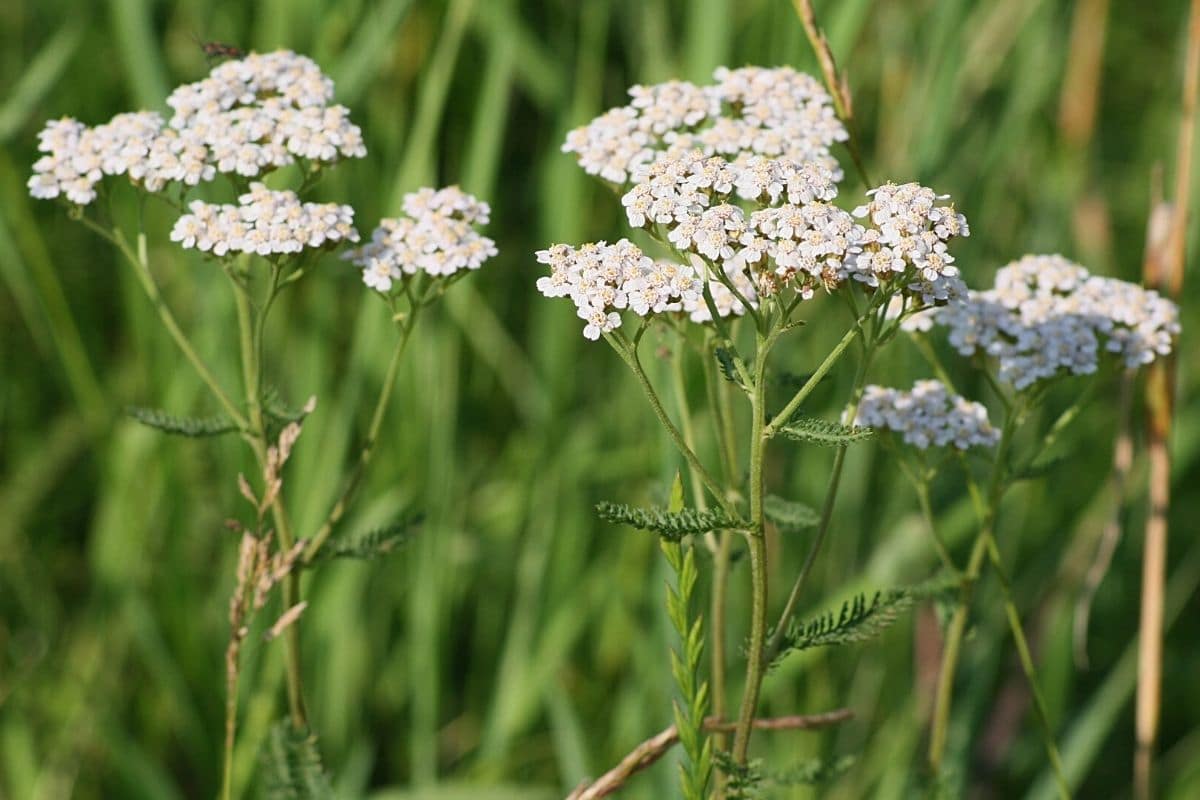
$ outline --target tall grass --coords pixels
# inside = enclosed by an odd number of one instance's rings
[[[615,360],[577,337],[570,310],[535,299],[532,252],[545,242],[599,238],[615,230],[619,206],[557,150],[564,131],[619,101],[625,85],[675,76],[702,78],[717,64],[787,64],[818,71],[790,3],[780,0],[526,2],[478,0],[115,3],[9,0],[0,13],[0,612],[0,794],[11,798],[213,796],[219,781],[225,615],[234,549],[220,522],[239,501],[227,475],[252,469],[235,443],[214,447],[156,437],[118,415],[153,391],[173,410],[207,412],[201,386],[153,329],[153,311],[113,255],[50,207],[34,207],[23,187],[41,120],[68,112],[94,123],[129,105],[154,105],[170,86],[206,70],[196,38],[310,53],[331,73],[368,136],[369,158],[339,169],[328,189],[373,220],[420,181],[459,182],[492,200],[500,256],[426,323],[422,347],[410,351],[375,464],[349,528],[366,530],[411,504],[428,510],[424,532],[409,549],[384,564],[331,566],[309,587],[304,669],[311,714],[343,797],[560,797],[672,721],[666,658],[675,637],[660,608],[665,572],[654,541],[621,533],[591,517],[593,501],[668,480],[680,465]],[[1097,67],[1095,134],[1083,137],[1058,114],[1064,82],[1084,50],[1064,48],[1076,14],[1068,1],[849,0],[816,4],[822,25],[852,86],[866,163],[952,192],[975,228],[958,259],[975,284],[1021,252],[1060,250],[1109,275],[1138,279],[1150,174],[1174,152],[1187,3],[1111,4]],[[1074,668],[1070,632],[1075,598],[1111,501],[1104,491],[1117,398],[1102,398],[1063,444],[1073,467],[1053,480],[1014,490],[997,536],[1023,565],[1012,591],[1034,636],[1051,724],[1060,732],[1065,766],[1081,797],[1122,795],[1131,784],[1136,635],[1144,495],[1133,493],[1125,537],[1093,604],[1089,669]],[[753,744],[775,764],[857,751],[859,764],[827,788],[827,797],[910,797],[930,700],[920,686],[920,626],[899,623],[876,647],[807,654],[784,665],[764,687],[764,714],[851,705],[857,721],[828,731],[773,734]],[[321,397],[288,473],[299,529],[313,529],[334,498],[331,481],[370,422],[355,415],[382,380],[390,341],[386,319],[352,315],[341,293],[360,291],[353,271],[331,260],[287,302],[289,322],[267,332],[290,353],[280,389],[290,398]],[[1200,306],[1185,296],[1175,425],[1162,707],[1156,779],[1165,798],[1200,794],[1197,620],[1185,612],[1200,581],[1200,552],[1188,525],[1200,511],[1200,448],[1195,349],[1187,325]],[[1000,614],[978,619],[950,726],[948,761],[994,797],[1040,796],[1050,789],[1039,738],[1025,695],[1005,690],[1019,673]],[[810,579],[817,588],[897,584],[922,576],[933,563],[910,488],[871,451],[850,452],[827,554]],[[236,357],[215,347],[234,312],[209,265],[169,248],[155,254],[170,300],[221,377],[236,384]],[[236,787],[251,789],[255,758],[282,706],[259,698],[243,709]],[[249,697],[282,699],[284,672],[279,648],[247,646],[243,679]],[[831,459],[823,454],[776,480],[808,503],[821,498]],[[951,549],[966,548],[973,517],[966,497],[934,495]],[[676,769],[668,756],[628,785],[627,797],[671,797]],[[818,310],[790,356],[801,373],[831,345]],[[804,547],[769,541],[780,582],[797,573]],[[748,616],[744,562],[734,566],[731,617]],[[897,363],[876,367],[880,381],[920,364],[918,353],[897,349]],[[1137,452],[1130,485],[1143,485],[1147,463]],[[820,389],[814,399],[830,405],[842,393]]]

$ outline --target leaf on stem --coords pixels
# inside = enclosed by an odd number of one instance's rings
[[[790,533],[814,527],[820,523],[820,515],[816,510],[804,504],[784,499],[775,495],[767,495],[764,500],[763,510],[766,518],[776,525],[783,532]]]
[[[860,426],[850,426],[812,417],[799,417],[779,428],[779,433],[790,439],[820,446],[839,447],[871,438],[876,434],[873,428]]]
[[[750,526],[747,521],[732,517],[719,510],[708,510],[684,509],[674,512],[659,508],[642,508],[605,501],[597,504],[596,510],[599,517],[608,522],[625,525],[652,532],[669,541],[678,541],[688,535],[723,530],[742,530]]]
[[[369,531],[351,538],[330,540],[318,551],[315,561],[319,562],[334,559],[348,559],[371,560],[390,555],[408,543],[415,534],[415,530],[423,520],[423,514],[411,514],[387,526]]]
[[[749,392],[750,390],[743,380],[741,376],[745,369],[745,364],[737,354],[726,347],[719,346],[714,349],[714,354],[718,362],[721,372],[726,379],[740,388],[743,392]]]
[[[315,735],[308,731],[297,729],[290,720],[284,719],[276,723],[271,729],[263,756],[263,776],[264,796],[272,800],[331,800],[333,793],[330,783],[321,763]]]
[[[173,415],[161,409],[131,406],[125,409],[126,415],[143,425],[147,426],[168,434],[194,438],[216,436],[237,431],[237,426],[228,418],[218,415],[206,417],[189,417]]]
[[[808,621],[794,620],[782,640],[772,666],[778,665],[788,654],[814,648],[835,646],[866,641],[878,636],[898,618],[899,614],[921,600],[941,597],[955,590],[958,584],[953,578],[937,577],[917,585],[877,593],[868,602],[865,593],[843,603],[839,613],[827,612]]]

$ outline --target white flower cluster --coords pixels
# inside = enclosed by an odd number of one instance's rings
[[[547,297],[571,297],[579,317],[585,321],[584,336],[593,340],[621,326],[620,310],[628,309],[641,316],[690,308],[695,312],[704,303],[701,295],[703,283],[694,268],[669,261],[650,259],[633,243],[623,239],[611,245],[601,242],[574,247],[560,243],[537,253],[538,262],[550,266],[551,274],[537,280],[537,289]]]
[[[170,234],[170,239],[183,247],[222,256],[232,253],[243,253],[267,256],[298,253],[306,248],[318,248],[344,241],[358,241],[358,232],[352,227],[353,210],[350,206],[331,203],[302,203],[294,191],[271,191],[258,182],[251,184],[249,192],[240,196],[237,204],[212,204],[201,201],[190,202],[189,212],[180,217]]]
[[[934,379],[915,382],[911,392],[875,385],[865,387],[856,418],[856,424],[892,431],[901,436],[904,442],[920,449],[952,445],[962,451],[976,446],[991,447],[999,441],[999,433],[990,423],[986,407],[949,391],[943,383]]]
[[[664,236],[676,249],[703,257],[730,275],[753,270],[752,283],[766,294],[788,285],[807,299],[819,286],[831,289],[850,278],[874,287],[904,281],[899,286],[926,305],[960,298],[966,290],[946,244],[956,237],[970,234],[964,217],[949,206],[937,204],[946,198],[919,184],[887,184],[871,191],[869,202],[850,213],[828,203],[838,195],[831,174],[818,164],[754,157],[738,168],[718,157],[693,151],[655,161],[622,198],[629,224]],[[767,206],[748,214],[731,202],[734,194]]]
[[[751,67],[732,70],[722,67],[713,74],[717,84],[703,87],[680,81],[630,88],[631,104],[610,110],[583,127],[570,132],[562,150],[573,153],[585,171],[616,184],[626,184],[659,159],[699,150],[705,155],[719,155],[738,165],[757,155],[820,164],[838,181],[843,175],[829,148],[835,142],[847,140],[848,134],[834,112],[829,95],[814,78],[786,67],[772,69]]]
[[[96,198],[96,186],[104,176],[124,175],[153,193],[172,181],[192,186],[213,179],[217,173],[254,177],[302,159],[316,163],[330,163],[343,158],[364,156],[366,152],[360,129],[350,122],[347,108],[331,104],[333,84],[312,60],[286,50],[267,54],[254,54],[218,65],[204,80],[177,88],[166,101],[175,113],[168,121],[153,112],[119,114],[108,123],[91,128],[69,118],[49,122],[39,137],[39,149],[46,154],[37,161],[28,184],[32,196],[46,199],[63,196],[74,204],[87,205]]]
[[[992,289],[970,293],[966,302],[924,312],[904,324],[911,329],[927,329],[930,321],[948,329],[950,343],[963,355],[982,353],[998,360],[999,377],[1019,390],[1064,372],[1075,375],[1095,373],[1103,351],[1117,354],[1128,368],[1136,368],[1170,353],[1180,326],[1177,305],[1154,292],[1124,281],[1091,275],[1086,269],[1058,255],[1027,256],[1000,269]]]
[[[394,282],[419,271],[434,276],[448,276],[465,269],[475,270],[498,252],[493,240],[479,234],[474,227],[488,224],[490,214],[489,205],[454,186],[436,190],[426,187],[404,197],[404,217],[382,219],[368,243],[342,256],[362,268],[364,282],[370,287],[384,293],[391,291]]]
[[[905,289],[926,304],[958,299],[965,295],[966,287],[946,246],[953,238],[970,236],[966,218],[950,205],[939,205],[947,196],[915,183],[897,184],[889,183],[868,192],[870,202],[853,210],[854,215],[872,223],[847,258],[847,273],[855,279],[876,287],[882,280],[909,273],[915,276]]]

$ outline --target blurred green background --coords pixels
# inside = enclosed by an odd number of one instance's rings
[[[43,120],[68,114],[94,125],[125,109],[160,108],[168,89],[207,71],[197,39],[263,50],[286,46],[316,58],[365,132],[370,157],[335,169],[320,194],[354,204],[362,231],[421,183],[457,183],[491,201],[500,256],[456,289],[417,329],[367,488],[346,527],[377,526],[409,506],[428,512],[423,532],[405,551],[381,563],[331,565],[306,586],[312,604],[302,623],[308,699],[324,757],[344,798],[553,798],[601,771],[671,720],[662,559],[650,537],[596,522],[590,507],[602,497],[639,503],[659,491],[679,464],[635,386],[608,348],[584,341],[569,304],[539,298],[532,252],[550,242],[616,238],[624,229],[618,202],[558,151],[565,131],[624,99],[625,86],[675,77],[704,81],[718,64],[816,66],[788,0],[268,0],[264,2],[6,0],[0,7],[0,796],[12,798],[208,797],[218,788],[227,606],[236,544],[221,520],[244,512],[233,477],[251,469],[238,441],[166,439],[121,417],[125,404],[157,405],[182,413],[214,411],[118,257],[53,204],[29,200],[24,187]],[[1174,159],[1186,2],[1108,3],[1104,0],[827,0],[816,7],[853,89],[867,164],[875,179],[920,180],[953,195],[973,227],[958,256],[969,284],[987,286],[994,268],[1026,252],[1063,252],[1102,273],[1138,280],[1153,173]],[[1071,661],[1072,605],[1113,499],[1106,489],[1116,400],[1104,394],[1068,437],[1069,467],[1017,491],[1003,514],[1000,539],[1032,634],[1063,755],[1085,798],[1128,795],[1145,468],[1139,449],[1125,534],[1094,606],[1087,669]],[[767,678],[764,713],[797,713],[850,705],[858,718],[830,732],[758,735],[754,750],[776,768],[815,756],[859,755],[855,768],[822,790],[827,797],[910,797],[921,784],[930,657],[917,644],[926,613],[899,622],[879,642],[799,657]],[[332,259],[288,297],[270,330],[268,377],[292,403],[319,396],[287,475],[297,528],[312,531],[335,493],[385,368],[392,336],[385,313],[348,266]],[[1200,797],[1200,622],[1194,593],[1200,581],[1200,408],[1196,407],[1197,353],[1187,329],[1181,342],[1160,778],[1164,798]],[[950,758],[980,797],[1047,797],[1046,764],[992,584],[986,583],[961,677]],[[922,579],[934,566],[911,492],[885,455],[865,447],[852,453],[833,530],[804,611],[824,610],[853,592]],[[151,215],[152,262],[171,302],[227,385],[237,386],[230,293],[216,269],[167,243],[168,216]],[[269,723],[283,715],[281,648],[250,645],[238,755],[239,785],[249,791]],[[829,451],[775,457],[770,476],[779,493],[816,504],[824,487]],[[797,371],[811,369],[842,325],[820,302],[783,357]],[[959,554],[971,533],[972,516],[960,486],[946,481],[935,498]],[[871,378],[904,383],[929,373],[907,343],[897,342]],[[675,753],[632,782],[626,797],[673,797]],[[789,584],[808,542],[772,541],[773,586]],[[735,570],[733,624],[745,619],[747,574]],[[830,414],[850,377],[844,369],[820,395]],[[847,203],[863,189],[847,179]]]

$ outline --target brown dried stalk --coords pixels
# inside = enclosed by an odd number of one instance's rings
[[[793,4],[817,57],[826,86],[832,97],[836,112],[845,125],[850,136],[846,144],[854,164],[863,182],[869,187],[873,186],[866,170],[858,148],[858,139],[854,121],[852,95],[844,72],[840,72],[827,39],[817,24],[811,0],[793,0]]]
[[[634,748],[620,763],[595,781],[583,783],[569,794],[565,800],[596,800],[619,791],[630,777],[658,761],[680,739],[676,727],[672,725]],[[854,716],[850,709],[839,709],[818,714],[759,719],[753,720],[752,727],[757,730],[802,730],[823,728],[849,720]],[[722,722],[718,717],[707,717],[704,723],[704,730],[711,733],[729,733],[736,729],[736,723]]]
[[[1149,508],[1145,532],[1136,709],[1135,797],[1153,797],[1153,754],[1158,731],[1161,703],[1164,586],[1170,497],[1170,463],[1169,436],[1173,417],[1175,360],[1170,355],[1150,366],[1146,389],[1148,442],[1150,474]],[[1143,268],[1146,285],[1160,289],[1171,298],[1178,298],[1183,286],[1186,231],[1190,205],[1191,157],[1193,149],[1197,95],[1200,84],[1200,0],[1192,0],[1180,124],[1177,144],[1175,186],[1170,228],[1163,247],[1148,255]]]

